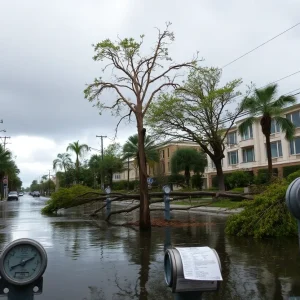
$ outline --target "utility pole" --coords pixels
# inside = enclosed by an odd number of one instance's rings
[[[6,141],[6,139],[10,139],[12,137],[5,136],[3,136],[5,137],[0,137],[2,139],[3,138],[4,140],[3,144],[4,146],[4,151],[6,148],[6,144],[8,144]]]
[[[49,171],[49,176],[48,189],[48,194],[50,197],[50,169]]]
[[[101,139],[101,158],[102,162],[101,175],[101,189],[104,190],[104,177],[103,162],[104,158],[103,145],[103,138],[107,138],[107,136],[99,135],[100,136],[96,135],[96,137],[100,137]]]

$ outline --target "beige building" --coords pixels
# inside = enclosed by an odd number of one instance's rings
[[[149,177],[162,176],[167,176],[171,175],[171,158],[173,154],[177,149],[182,148],[194,148],[200,151],[200,147],[198,144],[191,142],[182,142],[184,141],[176,142],[174,141],[158,146],[158,150],[160,159],[160,161],[152,166],[147,164],[147,172]],[[125,170],[121,173],[115,173],[113,176],[113,181],[128,180],[128,164],[129,166],[129,179],[130,181],[139,179],[139,172],[138,167],[135,160],[131,160],[124,163],[124,168]],[[204,186],[206,186],[206,175],[205,180]]]
[[[235,126],[230,131],[227,137],[227,145],[224,153],[225,157],[222,163],[224,173],[239,170],[244,170],[253,171],[255,175],[258,169],[263,169],[267,168],[267,160],[265,138],[261,130],[259,117],[256,122],[242,135],[239,134],[237,129],[239,125],[243,120],[238,121]],[[283,167],[291,165],[300,164],[300,104],[296,104],[296,105],[286,108],[283,115],[293,122],[296,127],[296,131],[294,139],[290,142],[286,140],[284,134],[276,123],[277,122],[272,121],[271,132],[271,147],[273,167],[278,169],[279,176],[282,176]],[[208,183],[208,187],[212,187],[212,177],[216,175],[216,170],[212,161],[209,157],[208,160],[208,166],[206,172]]]

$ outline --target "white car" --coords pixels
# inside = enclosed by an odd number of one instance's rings
[[[16,191],[13,191],[9,192],[7,199],[7,201],[15,200],[18,201],[19,200],[18,197],[18,193]]]
[[[23,192],[19,192],[18,194],[19,196],[23,196],[25,194]]]

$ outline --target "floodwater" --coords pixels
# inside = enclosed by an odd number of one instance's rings
[[[0,250],[9,242],[19,238],[33,238],[40,242],[45,248],[48,254],[48,266],[44,275],[43,291],[42,295],[35,296],[35,299],[93,300],[112,299],[166,300],[173,299],[171,292],[166,286],[164,281],[163,262],[164,250],[168,245],[179,246],[209,246],[216,249],[219,254],[222,266],[223,281],[218,292],[203,294],[203,299],[286,299],[293,296],[300,296],[300,253],[297,238],[257,240],[224,236],[225,217],[200,216],[195,214],[179,213],[174,216],[183,220],[194,219],[203,221],[203,226],[178,228],[153,228],[151,234],[141,233],[135,229],[116,226],[109,226],[104,222],[87,221],[80,218],[75,209],[54,217],[41,216],[40,209],[45,205],[45,199],[39,199],[26,195],[17,202],[4,202],[0,204]]]

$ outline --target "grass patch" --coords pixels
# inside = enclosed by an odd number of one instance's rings
[[[208,205],[206,206],[213,207],[226,208],[233,209],[241,207],[246,201],[233,201],[229,199],[223,199],[221,200]],[[189,200],[177,201],[171,202],[171,204],[184,205],[189,206],[205,204],[211,201],[211,198],[203,198],[199,199],[194,199],[190,201]]]

